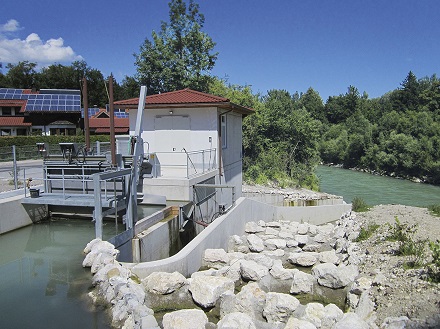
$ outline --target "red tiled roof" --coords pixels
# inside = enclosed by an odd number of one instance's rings
[[[27,100],[21,100],[7,99],[4,99],[0,100],[0,108],[1,106],[8,107],[20,107],[20,112],[24,112],[26,106]]]
[[[233,109],[246,114],[253,113],[253,109],[248,108],[233,104],[229,99],[188,89],[185,89],[176,91],[153,95],[147,96],[146,99],[146,107],[152,108],[159,105],[163,106],[174,106],[191,104],[206,105],[210,104]],[[114,105],[129,108],[137,108],[139,100],[139,98],[134,98],[130,99],[124,100],[114,102]]]
[[[91,117],[93,118],[89,118],[89,127],[92,128],[108,128],[109,130],[110,124],[110,118],[95,118]],[[115,129],[118,128],[129,128],[129,119],[127,118],[115,118],[114,121]]]
[[[13,117],[15,116],[8,117],[4,117],[0,116],[0,126],[4,126],[2,127],[9,126],[29,126],[29,128],[32,124],[29,122],[24,122],[25,117]]]
[[[95,133],[110,133],[110,127],[99,127],[101,128],[96,128]],[[129,132],[129,128],[127,127],[118,127],[120,128],[115,127],[115,133],[127,133]]]

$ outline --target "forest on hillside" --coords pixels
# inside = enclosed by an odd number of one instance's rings
[[[430,77],[417,78],[411,70],[400,84],[396,81],[396,89],[371,100],[366,92],[360,93],[356,86],[349,86],[346,92],[329,98],[324,102],[317,91],[310,87],[307,91],[291,93],[285,90],[270,90],[265,94],[255,94],[249,86],[240,86],[211,75],[218,53],[214,52],[215,42],[203,31],[204,17],[199,11],[199,6],[192,0],[186,5],[185,0],[171,0],[169,22],[162,21],[158,32],[153,31],[150,38],[146,38],[135,57],[136,74],[114,82],[114,100],[138,97],[140,85],[147,85],[149,94],[189,88],[225,97],[237,104],[255,109],[255,113],[245,118],[243,125],[243,164],[245,179],[251,183],[267,184],[271,183],[281,186],[302,186],[318,190],[318,180],[314,172],[320,162],[365,170],[386,175],[415,179],[434,184],[440,185],[440,81],[435,74]],[[89,105],[103,107],[109,101],[106,86],[108,79],[99,70],[89,67],[85,61],[74,62],[70,65],[54,64],[38,69],[38,63],[24,61],[17,64],[6,64],[7,74],[0,73],[0,87],[20,88],[81,89],[80,81],[84,76],[88,82]]]

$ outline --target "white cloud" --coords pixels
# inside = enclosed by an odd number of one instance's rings
[[[22,29],[20,26],[19,22],[14,19],[10,19],[6,24],[0,25],[0,32],[15,32]]]
[[[5,24],[0,26],[0,62],[17,63],[20,61],[25,61],[36,62],[40,65],[56,62],[69,62],[82,59],[82,57],[76,54],[70,46],[65,46],[63,38],[54,39],[50,39],[46,41],[41,40],[38,34],[34,33],[29,34],[24,40],[17,38],[13,39],[6,36],[4,32],[14,32],[20,29],[19,21],[14,20],[10,20]]]

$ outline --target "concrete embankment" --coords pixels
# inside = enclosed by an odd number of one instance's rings
[[[266,222],[277,220],[304,222],[317,225],[337,220],[341,215],[346,213],[351,210],[351,205],[343,203],[334,205],[303,207],[279,207],[270,205],[246,198],[240,198],[232,209],[225,215],[218,218],[198,235],[179,252],[172,256],[167,258],[149,262],[124,264],[134,273],[141,278],[145,277],[151,273],[159,271],[170,272],[178,271],[185,276],[189,276],[200,268],[203,253],[206,249],[213,248],[226,248],[228,239],[232,235],[243,235],[246,222],[262,220]],[[154,231],[149,235],[145,236],[145,239],[154,239]]]
[[[24,205],[20,202],[24,197],[24,193],[22,189],[19,193],[15,192],[6,192],[2,193],[4,198],[0,199],[0,234],[1,234],[26,226],[30,225],[48,217],[48,207],[45,205]]]

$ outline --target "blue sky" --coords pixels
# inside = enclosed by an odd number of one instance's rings
[[[356,86],[362,94],[365,90],[370,97],[377,97],[398,87],[411,69],[418,78],[440,73],[440,2],[436,0],[323,0],[319,1],[293,0],[198,0],[200,10],[205,16],[205,31],[217,44],[215,50],[220,53],[212,74],[221,77],[227,77],[232,84],[251,85],[253,91],[264,94],[271,89],[284,89],[290,92],[305,92],[310,86],[319,92],[324,101],[330,96],[346,93],[348,85]],[[27,60],[46,65],[53,63],[69,64],[75,59],[84,59],[90,67],[101,70],[105,77],[112,72],[119,83],[126,75],[133,76],[136,71],[133,54],[138,52],[146,37],[150,38],[152,30],[160,31],[160,21],[168,21],[168,0],[129,0],[125,2],[110,0],[49,1],[7,0],[2,2],[0,13],[0,61],[4,63]]]

